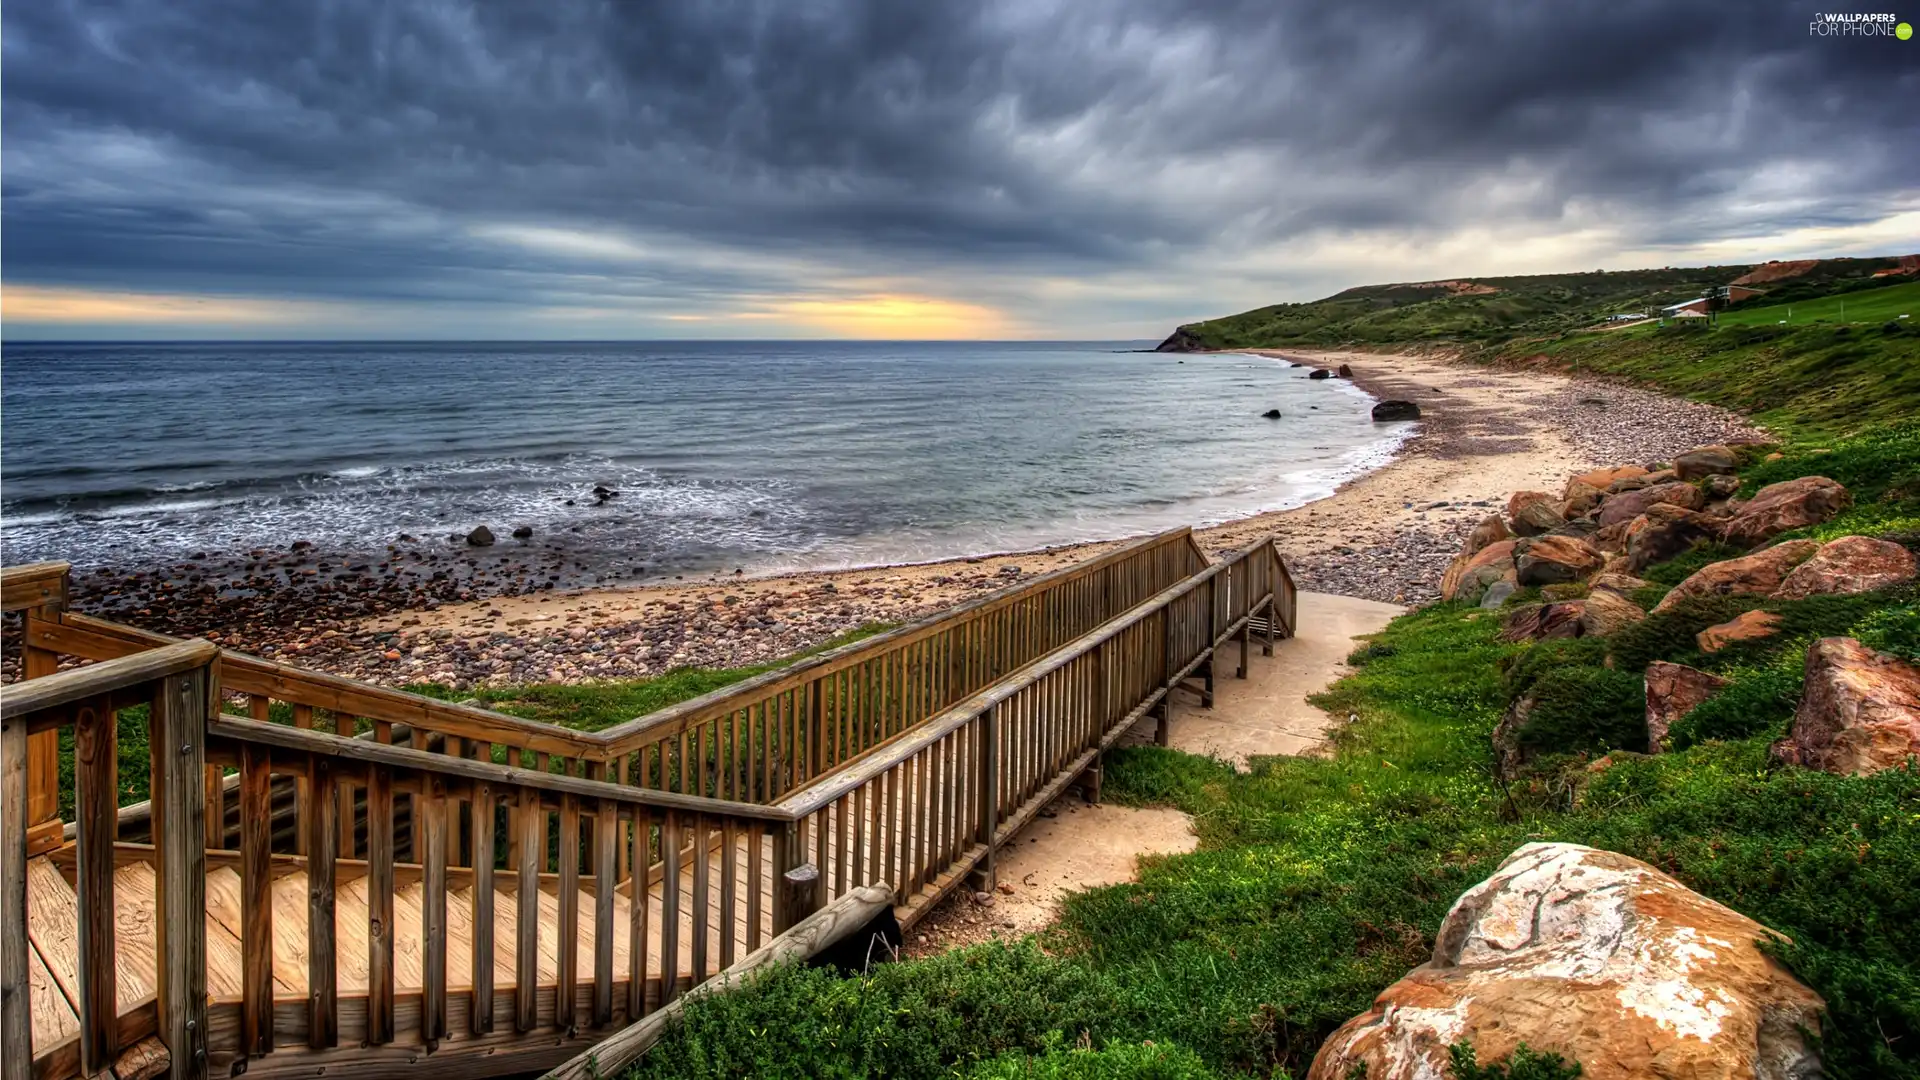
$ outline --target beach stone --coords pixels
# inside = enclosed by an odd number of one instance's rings
[[[1498,515],[1489,515],[1480,521],[1469,535],[1463,553],[1470,556],[1496,542],[1511,539],[1513,535],[1507,527],[1505,521]]]
[[[1262,414],[1262,418],[1273,419],[1279,419],[1283,417],[1280,409],[1274,408],[1268,410]]]
[[[1728,474],[1708,476],[1704,488],[1710,502],[1729,500],[1738,492],[1741,482],[1738,477]]]
[[[532,527],[527,525],[522,525],[512,529],[512,536],[517,539],[526,539],[531,537],[534,531]]]
[[[1920,751],[1920,669],[1895,657],[1870,649],[1854,638],[1832,637],[1818,640],[1807,651],[1803,694],[1788,735],[1774,744],[1771,751],[1777,760],[1841,775],[1862,775],[1907,765]]]
[[[1519,590],[1513,582],[1501,578],[1488,586],[1480,601],[1479,606],[1484,609],[1496,609],[1500,607]]]
[[[1709,564],[1685,579],[1665,596],[1654,610],[1656,614],[1671,608],[1689,597],[1723,595],[1771,596],[1777,591],[1790,571],[1818,551],[1821,545],[1813,540],[1794,540],[1741,557]]]
[[[1636,573],[1685,553],[1698,544],[1717,539],[1721,522],[1705,514],[1668,503],[1656,503],[1630,522],[1627,529],[1627,550],[1629,571]]]
[[[1308,1080],[1348,1080],[1364,1069],[1367,1080],[1435,1080],[1452,1075],[1447,1047],[1463,1040],[1473,1045],[1482,1063],[1505,1059],[1520,1043],[1554,1051],[1581,1065],[1584,1080],[1660,1077],[1669,1080],[1811,1080],[1822,1068],[1805,1034],[1819,1033],[1824,1001],[1759,946],[1780,937],[1764,926],[1693,891],[1638,859],[1581,845],[1537,842],[1517,848],[1491,877],[1462,894],[1441,924],[1431,960],[1379,994],[1371,1008],[1334,1031],[1314,1057]]]
[[[1562,536],[1538,536],[1517,541],[1514,551],[1516,582],[1522,586],[1545,585],[1557,583],[1580,581],[1598,572],[1605,561],[1602,553],[1584,540]]]
[[[1642,609],[1624,596],[1610,590],[1593,590],[1584,598],[1581,617],[1582,636],[1608,636],[1643,620],[1646,616]]]
[[[1421,415],[1419,407],[1413,402],[1401,400],[1388,400],[1377,403],[1371,410],[1371,418],[1375,421],[1391,421],[1418,420]]]
[[[1585,600],[1567,600],[1537,605],[1528,605],[1514,609],[1503,622],[1502,640],[1512,642],[1580,637],[1584,630],[1583,618],[1586,604]]]
[[[1493,582],[1514,575],[1513,555],[1516,540],[1496,541],[1474,554],[1458,556],[1448,568],[1441,584],[1442,599],[1473,598]]]
[[[1321,368],[1317,368],[1309,373],[1309,378],[1315,380],[1321,380],[1328,379],[1333,377],[1333,372],[1327,369]]]
[[[1669,504],[1696,511],[1704,509],[1706,500],[1704,492],[1690,484],[1673,482],[1652,485],[1610,496],[1600,507],[1598,521],[1601,526],[1630,521],[1646,512],[1648,507],[1658,504]]]
[[[1844,486],[1828,478],[1816,476],[1807,476],[1767,486],[1737,508],[1726,524],[1724,535],[1727,543],[1745,547],[1755,546],[1783,532],[1824,522],[1852,506],[1852,497]]]
[[[466,543],[471,546],[489,546],[495,543],[495,536],[487,526],[482,525],[475,528],[465,536]]]
[[[1570,519],[1584,515],[1597,508],[1607,495],[1603,489],[1574,480],[1566,484],[1560,509],[1563,516]]]
[[[1590,590],[1607,590],[1626,596],[1640,589],[1648,587],[1651,583],[1639,577],[1624,573],[1604,570],[1590,581]]]
[[[1778,615],[1758,609],[1743,613],[1735,618],[1703,629],[1695,635],[1696,646],[1704,653],[1714,654],[1737,642],[1763,639],[1774,635],[1781,621]]]
[[[1673,469],[1680,480],[1692,480],[1715,475],[1732,474],[1737,470],[1739,456],[1729,447],[1722,445],[1709,445],[1695,448],[1675,457],[1673,461]]]
[[[1509,500],[1507,508],[1511,529],[1515,535],[1525,537],[1543,534],[1565,523],[1565,519],[1552,496],[1545,492],[1522,491],[1513,493]]]
[[[1609,484],[1606,489],[1608,494],[1621,494],[1629,491],[1640,490],[1650,486],[1652,482],[1648,478],[1650,471],[1642,468],[1637,473],[1620,477]]]
[[[1353,372],[1351,366],[1343,363],[1338,366],[1337,373],[1340,378],[1353,378]]]
[[[1655,660],[1645,670],[1646,724],[1648,735],[1648,753],[1665,753],[1668,733],[1672,724],[1725,687],[1728,679],[1689,666]]]
[[[1569,479],[1564,498],[1573,498],[1576,493],[1576,487],[1593,489],[1605,495],[1614,483],[1621,480],[1645,475],[1647,470],[1637,465],[1625,465],[1612,468],[1605,468],[1593,470],[1579,474]]]
[[[1793,569],[1774,595],[1782,599],[1800,599],[1817,595],[1851,594],[1892,587],[1915,579],[1920,573],[1920,561],[1911,550],[1897,543],[1857,535],[1838,538],[1824,545],[1810,558]]]

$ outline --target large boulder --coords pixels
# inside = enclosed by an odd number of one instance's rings
[[[1774,596],[1785,599],[1799,599],[1816,595],[1849,594],[1887,588],[1913,580],[1920,572],[1920,560],[1907,548],[1897,543],[1860,536],[1846,536],[1829,542],[1789,574]]]
[[[1692,484],[1670,481],[1612,495],[1600,507],[1598,521],[1601,526],[1630,521],[1646,512],[1648,507],[1658,504],[1669,504],[1696,511],[1704,509],[1706,504],[1706,494]]]
[[[1411,401],[1397,400],[1388,400],[1377,403],[1371,410],[1371,419],[1379,422],[1414,420],[1420,419],[1421,413],[1419,407]]]
[[[471,546],[492,546],[495,542],[495,537],[491,530],[485,525],[480,525],[469,532],[465,538],[467,544]]]
[[[1482,1062],[1503,1060],[1521,1043],[1579,1062],[1584,1080],[1807,1080],[1820,1074],[1820,1063],[1805,1035],[1819,1032],[1823,1001],[1759,946],[1776,936],[1764,926],[1696,893],[1644,863],[1620,854],[1564,843],[1530,843],[1513,852],[1490,878],[1464,893],[1442,921],[1431,960],[1382,992],[1369,1010],[1337,1029],[1316,1054],[1308,1080],[1347,1080],[1364,1064],[1366,1080],[1435,1080],[1452,1075],[1447,1046],[1466,1040]]]
[[[1502,639],[1511,642],[1577,637],[1583,635],[1586,600],[1568,600],[1557,602],[1517,607],[1503,621]]]
[[[1672,724],[1725,687],[1729,680],[1688,666],[1662,661],[1652,661],[1645,671],[1646,715],[1649,753],[1663,753],[1667,746],[1667,736]]]
[[[1718,595],[1746,595],[1764,597],[1773,595],[1793,568],[1819,550],[1820,543],[1810,540],[1796,540],[1786,542],[1748,555],[1707,565],[1684,580],[1667,594],[1653,610],[1657,614],[1690,597]]]
[[[1524,537],[1540,535],[1564,524],[1566,519],[1560,510],[1558,503],[1548,493],[1533,491],[1518,491],[1510,497],[1507,508],[1513,534]]]
[[[1783,532],[1821,523],[1830,519],[1851,506],[1852,496],[1842,484],[1825,477],[1809,476],[1770,485],[1757,492],[1753,498],[1739,505],[1725,525],[1724,536],[1728,543],[1745,547],[1756,546]]]
[[[1636,573],[1685,553],[1696,545],[1719,537],[1720,520],[1667,502],[1648,506],[1646,511],[1628,523],[1626,548],[1630,572]]]
[[[1604,490],[1581,482],[1577,479],[1568,481],[1560,508],[1562,515],[1570,519],[1582,516],[1589,513],[1599,506],[1606,496]]]
[[[1868,648],[1856,639],[1835,637],[1817,640],[1807,652],[1803,693],[1789,734],[1773,746],[1774,756],[1779,760],[1842,775],[1862,775],[1904,765],[1920,753],[1920,669],[1895,657]]]
[[[1647,470],[1637,465],[1625,465],[1612,468],[1601,468],[1576,475],[1568,481],[1565,497],[1569,499],[1574,498],[1577,493],[1575,487],[1589,488],[1604,493],[1617,481],[1646,475]]]
[[[1523,587],[1582,581],[1600,570],[1605,561],[1605,555],[1586,541],[1568,536],[1536,536],[1517,541],[1513,552],[1517,583]]]
[[[1499,541],[1511,539],[1512,534],[1501,517],[1496,514],[1490,514],[1477,524],[1468,537],[1463,554],[1470,556]]]
[[[1695,642],[1700,651],[1707,654],[1714,654],[1737,643],[1768,638],[1776,634],[1782,619],[1776,614],[1760,610],[1751,610],[1732,619],[1703,629],[1695,635]]]
[[[1608,636],[1643,620],[1646,612],[1619,593],[1611,589],[1591,589],[1584,599],[1581,616],[1582,636]]]
[[[1488,585],[1514,573],[1513,554],[1516,541],[1504,540],[1495,542],[1472,554],[1457,557],[1447,570],[1441,585],[1442,599],[1451,600],[1460,597],[1473,598]]]
[[[1708,476],[1732,474],[1736,471],[1739,459],[1735,451],[1723,445],[1710,445],[1696,448],[1679,455],[1673,460],[1673,469],[1680,480],[1693,480]]]
[[[1590,581],[1590,589],[1594,591],[1608,590],[1627,597],[1640,589],[1648,587],[1651,583],[1641,578],[1624,573],[1614,572],[1603,572]]]

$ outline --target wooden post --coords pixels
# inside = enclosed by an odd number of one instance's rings
[[[74,722],[77,838],[76,888],[78,921],[79,1001],[81,1067],[84,1075],[93,1076],[108,1068],[118,1054],[113,849],[117,829],[117,719],[108,697],[76,702],[69,714]]]
[[[1245,621],[1242,625],[1238,638],[1238,664],[1236,670],[1236,678],[1244,680],[1248,677],[1249,669],[1249,650],[1251,634],[1252,617],[1250,610]]]
[[[820,909],[818,887],[821,877],[820,869],[809,861],[785,872],[782,877],[787,914],[797,923]]]
[[[329,1049],[338,1043],[337,990],[337,966],[335,946],[335,882],[340,802],[345,802],[350,788],[337,789],[330,759],[315,754],[309,761],[309,785],[314,804],[309,820],[311,832],[308,843],[308,945],[309,1047],[313,1049]]]
[[[977,787],[979,795],[976,842],[986,845],[986,853],[970,876],[969,885],[977,892],[992,892],[996,883],[996,851],[995,836],[998,826],[999,790],[999,757],[997,711],[991,707],[981,713],[978,721],[981,725]]]
[[[150,712],[152,823],[156,868],[156,998],[158,1034],[170,1053],[172,1080],[205,1080],[208,1074],[206,1016],[206,925],[204,818],[205,727],[218,696],[218,661],[206,668],[165,678],[152,702]]]
[[[241,1052],[245,1057],[270,1053],[273,1047],[273,908],[271,888],[271,756],[267,747],[249,743],[241,745],[241,783],[239,795],[242,911],[242,972]]]
[[[16,1049],[30,1047],[31,1025],[28,941],[26,926],[30,751],[27,716],[0,718],[0,1042],[9,1049],[0,1055],[0,1080],[31,1080],[33,1054]]]
[[[472,847],[473,879],[471,937],[471,995],[470,1016],[472,1032],[476,1035],[490,1034],[494,1027],[494,1001],[495,969],[494,950],[496,827],[498,817],[492,785],[483,782],[475,785],[472,809]]]
[[[25,816],[29,856],[52,850],[63,843],[63,827],[59,817],[59,731],[49,730],[27,737],[25,754],[27,806]],[[65,585],[63,575],[59,602],[22,610],[23,645],[21,678],[32,679],[54,674],[58,669],[58,653],[31,645],[33,620],[59,622],[64,604]]]
[[[1263,646],[1263,656],[1271,657],[1274,652],[1278,587],[1276,582],[1274,591],[1270,593],[1267,605],[1267,614],[1265,640]]]
[[[368,986],[366,1032],[369,1044],[384,1045],[395,1037],[395,948],[394,801],[392,771],[384,767],[373,767],[367,774],[368,865],[366,881],[368,933]]]

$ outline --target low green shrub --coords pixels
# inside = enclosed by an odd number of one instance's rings
[[[1669,748],[1681,751],[1706,740],[1728,740],[1761,737],[1773,738],[1782,733],[1794,713],[1803,685],[1803,653],[1787,653],[1764,667],[1739,669],[1725,673],[1733,680],[1721,691],[1674,722],[1669,732]]]
[[[1518,747],[1529,757],[1587,752],[1599,753],[1614,749],[1645,749],[1646,742],[1644,681],[1640,673],[1589,666],[1556,666],[1540,674],[1525,693],[1534,701],[1526,723],[1517,736]]]
[[[1102,1049],[1082,1048],[1063,1049],[1055,1047],[1038,1057],[1007,1055],[979,1065],[966,1075],[971,1080],[1213,1080],[1218,1075],[1190,1050],[1149,1041],[1142,1043],[1116,1042]]]
[[[1505,1061],[1481,1065],[1471,1044],[1460,1042],[1449,1046],[1450,1064],[1450,1080],[1574,1080],[1582,1075],[1583,1069],[1578,1063],[1568,1062],[1559,1053],[1534,1051],[1522,1041]]]

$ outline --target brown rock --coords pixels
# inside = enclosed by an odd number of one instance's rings
[[[1852,505],[1851,495],[1842,485],[1826,477],[1810,476],[1771,485],[1762,489],[1750,500],[1740,505],[1726,525],[1724,536],[1727,542],[1740,546],[1755,546],[1782,532],[1825,522]]]
[[[1737,642],[1767,638],[1775,634],[1781,620],[1778,615],[1760,610],[1746,612],[1731,620],[1707,628],[1696,634],[1696,644],[1701,651],[1708,654],[1716,653]]]
[[[1501,540],[1511,539],[1512,535],[1501,516],[1494,514],[1486,517],[1474,528],[1467,539],[1464,554],[1470,556]]]
[[[1524,537],[1541,534],[1561,525],[1565,520],[1551,496],[1544,492],[1518,491],[1510,497],[1507,509],[1513,534]]]
[[[1704,493],[1690,484],[1676,482],[1654,485],[1613,495],[1601,505],[1598,521],[1602,527],[1619,522],[1626,522],[1646,512],[1647,507],[1658,504],[1671,504],[1695,511],[1704,509],[1706,502]]]
[[[1914,579],[1920,572],[1920,562],[1910,550],[1897,543],[1860,536],[1848,536],[1832,540],[1790,573],[1774,596],[1785,599],[1798,599],[1816,595],[1852,594],[1891,587]]]
[[[1630,572],[1636,573],[1685,553],[1700,543],[1718,538],[1720,521],[1705,514],[1668,503],[1655,503],[1628,524],[1626,547]]]
[[[1635,859],[1570,843],[1530,843],[1516,850],[1488,880],[1463,893],[1441,925],[1432,959],[1381,993],[1369,1011],[1347,1022],[1322,1045],[1308,1074],[1309,1080],[1347,1080],[1364,1064],[1367,1080],[1427,1080],[1451,1075],[1447,1046],[1465,1040],[1484,1062],[1503,1060],[1522,1042],[1581,1063],[1584,1080],[1795,1080],[1820,1074],[1820,1064],[1802,1031],[1818,1034],[1823,1001],[1759,947],[1773,932]]]
[[[1442,582],[1442,597],[1448,600],[1476,595],[1488,585],[1514,572],[1512,557],[1516,541],[1506,540],[1493,543],[1470,556],[1458,556],[1449,568]]]
[[[1803,694],[1790,733],[1772,747],[1776,759],[1841,775],[1862,775],[1905,765],[1920,752],[1920,669],[1895,657],[1869,649],[1855,639],[1835,637],[1817,640],[1807,653]]]
[[[1681,479],[1676,471],[1671,468],[1661,468],[1650,472],[1643,478],[1650,487],[1678,481]]]
[[[1652,583],[1628,574],[1604,571],[1590,582],[1590,591],[1608,590],[1625,596],[1648,586]]]
[[[1597,507],[1604,499],[1606,494],[1604,490],[1576,480],[1569,481],[1560,509],[1563,517],[1570,519],[1582,516]]]
[[[1664,753],[1670,725],[1728,685],[1728,679],[1694,668],[1664,661],[1653,661],[1645,671],[1648,753]]]
[[[1707,476],[1731,474],[1737,470],[1738,457],[1735,451],[1725,445],[1711,445],[1696,448],[1679,455],[1673,460],[1673,468],[1680,480],[1692,480]]]
[[[1628,539],[1628,530],[1632,519],[1598,527],[1587,539],[1597,548],[1607,553],[1624,555]]]
[[[1672,607],[1687,597],[1717,595],[1772,596],[1793,568],[1809,557],[1821,547],[1816,541],[1796,539],[1749,555],[1710,564],[1690,576],[1669,592],[1654,610],[1656,614]]]
[[[1542,585],[1583,580],[1599,571],[1605,560],[1601,552],[1586,541],[1566,536],[1536,536],[1518,541],[1514,550],[1516,581],[1522,586]]]
[[[1502,639],[1511,642],[1579,637],[1584,630],[1583,619],[1587,600],[1570,600],[1538,605],[1528,605],[1516,608],[1507,616],[1503,624]]]
[[[1739,490],[1741,483],[1737,476],[1727,475],[1716,475],[1708,478],[1705,485],[1705,490],[1710,502],[1730,499]]]
[[[1625,465],[1619,467],[1598,469],[1576,475],[1569,480],[1565,498],[1573,498],[1576,493],[1573,489],[1577,485],[1597,490],[1603,493],[1616,481],[1645,475],[1647,470],[1637,465]]]
[[[1641,608],[1617,592],[1602,589],[1590,591],[1584,600],[1581,618],[1582,636],[1607,636],[1643,620],[1645,615]]]

